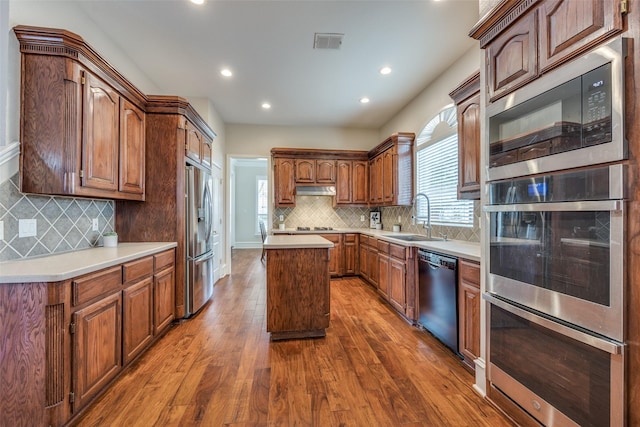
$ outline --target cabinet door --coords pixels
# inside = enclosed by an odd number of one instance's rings
[[[352,204],[352,161],[338,161],[337,165],[336,188],[336,192],[335,201],[336,205],[347,204]]]
[[[367,262],[368,278],[370,283],[377,288],[378,287],[379,273],[378,252],[375,246],[369,246],[367,253]],[[375,242],[369,242],[374,244]]]
[[[357,236],[356,234],[345,234],[343,240],[343,260],[344,258],[343,273],[345,275],[353,275],[357,274],[357,266],[359,255],[358,253]]]
[[[149,344],[153,338],[153,282],[151,277],[147,277],[139,282],[128,287],[123,292],[123,363],[125,365],[135,358]]]
[[[201,133],[189,122],[187,122],[186,127],[186,131],[187,133],[186,138],[185,155],[189,158],[193,160],[198,163],[202,163],[202,147],[203,139]]]
[[[389,302],[395,309],[405,315],[406,297],[406,274],[405,261],[396,259],[390,256],[389,265]]]
[[[122,353],[121,349],[122,337],[122,299],[121,292],[117,292],[73,314],[73,327],[75,331],[73,339],[73,360],[72,367],[73,379],[74,401],[72,411],[76,412],[100,390],[122,369]]]
[[[464,362],[473,369],[475,368],[474,360],[480,355],[480,269],[478,264],[470,262],[460,259],[459,269],[458,305],[459,327],[459,348],[464,358]]]
[[[304,159],[300,159],[295,161],[295,182],[302,184],[312,184],[316,182],[315,173],[316,169],[315,160]]]
[[[316,160],[316,173],[315,182],[318,184],[323,184],[332,185],[336,183],[336,162],[333,160]]]
[[[458,199],[480,199],[480,97],[479,93],[466,101],[458,105],[458,133],[459,137],[458,150],[459,150]]]
[[[536,14],[532,13],[523,16],[488,45],[486,50],[487,76],[490,100],[492,101],[510,92],[532,80],[537,76],[537,46],[536,23]]]
[[[334,243],[334,247],[329,249],[329,272],[330,276],[341,276],[343,268],[342,256],[342,243],[340,234],[324,234],[320,236]]]
[[[394,203],[397,187],[397,168],[396,153],[394,148],[390,148],[382,154],[382,201],[386,204],[392,204]]]
[[[128,193],[143,194],[145,186],[145,117],[144,112],[122,97],[120,104],[120,152],[119,191]]]
[[[365,205],[368,203],[368,162],[364,161],[353,161],[351,185],[352,204]]]
[[[369,199],[370,203],[375,204],[378,202],[378,196],[377,198],[378,188],[378,178],[376,166],[376,158],[374,157],[369,163]]]
[[[84,97],[83,120],[84,126],[82,146],[82,163],[81,180],[82,186],[96,189],[117,191],[119,182],[118,178],[119,148],[119,124],[120,98],[117,92],[104,82],[88,72],[84,72]]]
[[[277,207],[282,206],[295,206],[295,174],[295,161],[292,159],[274,159],[274,181],[275,203]]]
[[[175,269],[170,267],[154,275],[154,336],[161,332],[170,325],[174,318],[175,298]]]
[[[539,6],[539,43],[539,51],[540,71],[543,72],[558,65],[595,46],[610,37],[621,32],[623,28],[621,14],[618,7],[619,2],[598,0],[546,0]]]
[[[390,259],[388,255],[384,253],[378,253],[378,279],[377,283],[378,291],[385,299],[389,300],[389,279]]]
[[[369,247],[361,244],[359,252],[359,274],[364,278],[368,280],[369,279],[368,268],[368,251]]]
[[[202,152],[202,165],[206,167],[207,169],[211,168],[212,162],[212,143],[203,138],[202,147],[201,146]]]

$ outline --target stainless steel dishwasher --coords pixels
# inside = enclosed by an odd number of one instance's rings
[[[418,323],[430,332],[458,355],[458,326],[457,303],[457,258],[419,249],[418,253],[419,269],[419,318]]]

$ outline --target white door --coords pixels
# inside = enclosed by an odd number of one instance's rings
[[[213,208],[213,244],[212,242],[214,256],[213,269],[213,282],[216,283],[221,277],[222,271],[223,253],[224,249],[222,244],[224,227],[223,220],[224,215],[222,214],[224,206],[223,194],[224,194],[221,168],[215,164],[212,169],[213,186],[212,190]]]

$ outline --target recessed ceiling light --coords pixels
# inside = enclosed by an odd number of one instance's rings
[[[359,99],[360,103],[365,104],[370,102],[370,99],[367,97],[363,97]]]
[[[390,67],[386,66],[380,69],[380,74],[385,75],[390,74],[392,70],[391,69]]]
[[[263,102],[261,106],[262,106],[263,109],[267,110],[271,108],[271,104],[267,102]]]
[[[195,4],[200,5],[204,4],[205,0],[190,0],[191,2]]]
[[[225,77],[231,77],[233,74],[231,70],[227,68],[225,68],[220,71],[220,74]]]

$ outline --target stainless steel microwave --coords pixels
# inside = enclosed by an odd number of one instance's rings
[[[607,44],[599,47],[542,77],[522,88],[487,106],[488,125],[486,138],[488,151],[487,181],[497,180],[617,161],[627,159],[628,151],[624,133],[624,59],[626,55],[626,39],[620,37]]]

